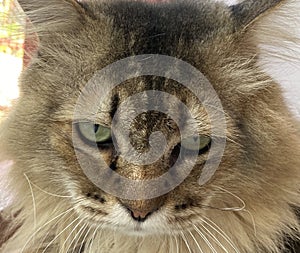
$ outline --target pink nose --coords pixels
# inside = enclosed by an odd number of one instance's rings
[[[155,199],[145,200],[120,200],[120,204],[127,210],[133,219],[139,222],[143,222],[153,213],[160,209],[163,205],[165,201],[166,196],[163,196]]]
[[[133,219],[139,222],[143,222],[156,210],[146,210],[140,211],[142,210],[136,210],[128,208],[127,208],[131,215]]]
[[[131,210],[131,214],[134,219],[141,220],[146,219],[148,215],[149,216],[151,213],[152,212],[142,211],[141,211]]]

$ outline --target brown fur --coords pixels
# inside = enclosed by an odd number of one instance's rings
[[[225,4],[206,1],[195,3],[172,3],[156,5],[134,2],[122,2],[100,3],[94,0],[83,8],[73,1],[53,0],[46,5],[44,0],[19,1],[32,20],[40,36],[39,50],[28,69],[22,74],[20,83],[21,95],[9,117],[2,125],[0,132],[2,160],[13,160],[14,164],[9,173],[7,183],[13,197],[13,202],[5,211],[10,214],[20,211],[14,223],[22,226],[1,248],[1,252],[67,252],[86,252],[116,253],[120,252],[137,253],[202,252],[283,253],[284,239],[288,236],[295,238],[300,230],[295,211],[300,205],[299,187],[300,177],[300,151],[299,124],[286,106],[279,85],[259,67],[256,32],[262,14],[276,5],[278,1],[256,1],[253,9],[248,3],[235,9],[234,15]],[[92,184],[83,173],[76,159],[72,142],[72,124],[74,107],[81,90],[94,72],[117,60],[133,55],[150,53],[170,55],[188,62],[205,74],[220,97],[226,114],[227,128],[227,143],[221,164],[211,181],[202,187],[196,182],[208,154],[199,155],[198,163],[183,183],[167,194],[156,199],[131,201],[119,199],[104,192]],[[149,113],[133,126],[133,141],[137,148],[143,148],[145,138],[149,132],[159,130],[167,136],[169,145],[164,157],[151,166],[135,166],[119,158],[116,166],[117,172],[132,179],[147,179],[156,177],[168,169],[166,162],[178,140],[178,130],[166,126],[166,117]],[[171,80],[155,77],[140,77],[129,80],[114,90],[121,102],[131,95],[149,88],[165,91],[177,96],[188,106],[199,123],[200,134],[210,134],[210,122],[206,112],[191,92]],[[160,208],[141,225],[141,231],[136,231],[136,225],[124,206],[144,211]],[[108,105],[100,113],[98,119],[100,124],[110,124],[112,116],[108,113],[112,108]],[[111,149],[101,151],[109,164],[114,155]],[[126,111],[120,121],[126,123]],[[282,6],[289,1],[281,1]],[[166,106],[169,101],[162,101]]]

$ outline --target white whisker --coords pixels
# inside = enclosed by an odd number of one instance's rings
[[[83,234],[85,230],[88,226],[88,224],[83,225],[82,227],[77,234],[73,239],[74,240],[76,240],[73,247],[72,253],[75,253],[75,251],[80,239]],[[77,238],[78,236],[77,241],[76,238],[76,236]],[[69,250],[68,248],[67,253]]]
[[[43,189],[37,185],[31,182],[31,183],[34,187],[38,189],[44,193],[49,195],[52,196],[62,198],[72,198],[72,196],[60,195],[52,193],[49,192]]]
[[[76,226],[74,226],[74,227],[71,232],[70,232],[68,236],[65,240],[62,246],[61,247],[60,251],[59,252],[59,253],[63,252],[63,250],[67,242],[73,233],[84,220],[85,219],[81,219],[81,221],[80,219]],[[68,246],[68,248],[70,248],[71,244]],[[72,239],[71,243],[74,241]],[[68,250],[64,251],[67,252],[67,251]]]
[[[176,249],[176,253],[179,253],[179,245],[178,240],[176,235],[173,235],[174,239],[175,239]]]
[[[216,224],[211,220],[209,218],[205,217],[205,218],[201,220],[210,227],[224,238],[228,243],[235,251],[235,252],[239,253],[239,251],[236,246],[225,232]],[[205,219],[209,221],[209,222],[205,221]],[[209,224],[209,223],[210,222],[214,225]]]
[[[242,207],[234,207],[224,208],[220,208],[220,210],[229,211],[241,211],[245,209],[246,207],[246,203],[239,197],[235,194],[221,187],[218,186],[214,186],[217,188],[229,194],[237,199],[242,203]]]
[[[83,247],[85,243],[85,241],[92,227],[93,226],[90,226],[83,239],[79,249],[79,252],[82,252]]]
[[[33,205],[33,209],[34,223],[34,230],[36,230],[36,226],[37,222],[36,223],[37,216],[36,207],[36,203],[33,191],[32,184],[27,175],[26,174],[25,172],[24,175],[28,183],[30,190],[32,198]]]
[[[21,253],[23,253],[23,252],[28,244],[35,235],[37,233],[42,229],[55,220],[60,217],[65,215],[70,212],[75,208],[73,207],[62,213],[61,213],[53,218],[49,221],[47,222],[43,225],[31,235],[25,243],[22,249],[21,248]]]
[[[213,240],[227,253],[229,252],[227,250],[223,245],[217,238],[214,234],[212,234],[210,230],[203,225],[205,224],[201,224],[201,226],[208,232],[202,231],[207,234],[208,234],[208,237],[209,235],[212,239]]]
[[[190,253],[192,253],[191,249],[185,236],[183,232],[180,232],[182,238],[189,252]]]
[[[242,210],[242,211],[246,212],[250,215],[253,226],[254,231],[254,235],[257,236],[257,232],[256,225],[254,217],[250,211],[246,209]]]
[[[96,234],[98,230],[102,225],[103,224],[99,224],[95,229],[95,230],[91,238],[92,238],[92,241],[90,245],[90,249],[89,252],[91,252],[95,237],[96,237]]]
[[[36,250],[36,253],[38,253],[42,246],[44,242],[50,233],[51,232],[51,228],[55,227],[68,213],[66,213],[58,219],[55,223],[56,224],[51,225],[46,234],[40,242]]]
[[[59,233],[50,241],[46,247],[42,252],[43,253],[47,252],[46,251],[57,238],[71,226],[79,219],[79,217],[74,220]]]
[[[196,244],[198,248],[200,253],[203,253],[202,249],[199,244],[195,237],[194,236],[190,230],[189,233],[192,238]]]
[[[206,243],[210,249],[211,249],[213,253],[217,253],[215,249],[211,243],[208,239],[200,230],[194,223],[193,226],[195,230]]]

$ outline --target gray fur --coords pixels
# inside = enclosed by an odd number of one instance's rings
[[[226,252],[255,253],[281,253],[286,235],[296,238],[300,226],[294,208],[299,206],[300,156],[299,123],[293,116],[285,104],[279,85],[258,66],[259,51],[254,35],[257,17],[263,18],[263,13],[276,5],[278,1],[246,1],[232,9],[224,4],[208,1],[167,3],[154,5],[146,3],[121,1],[92,1],[83,6],[70,0],[29,0],[19,1],[32,20],[39,35],[40,41],[38,52],[20,78],[21,97],[0,129],[1,151],[1,160],[13,160],[14,164],[8,176],[6,185],[14,196],[13,202],[4,212],[11,214],[17,214],[6,234],[16,231],[1,248],[2,253],[20,252],[23,247],[25,253],[42,252],[47,249],[51,253],[76,251],[110,253],[126,252],[131,253],[173,253],[178,249],[180,253],[202,252]],[[128,201],[119,199],[100,190],[87,179],[77,162],[72,144],[72,126],[74,107],[82,89],[96,71],[120,59],[138,54],[164,54],[182,59],[197,68],[209,79],[221,100],[226,114],[227,128],[227,145],[219,169],[207,185],[200,187],[197,181],[207,154],[199,155],[197,165],[183,183],[165,196],[151,200]],[[172,94],[184,101],[199,123],[199,133],[210,135],[210,121],[206,111],[191,92],[172,80],[158,77],[140,77],[128,81],[113,91],[108,102],[97,118],[99,124],[110,124],[114,107],[136,92],[151,89],[161,90]],[[132,126],[134,146],[144,151],[146,138],[152,130],[162,129],[170,144],[167,155],[152,166],[144,167],[129,164],[119,158],[115,165],[117,172],[132,179],[144,180],[158,176],[169,168],[166,161],[178,140],[178,133],[165,116],[149,113],[141,116]],[[137,233],[134,222],[124,206],[145,210],[155,207],[160,209],[142,225],[148,228]],[[108,163],[112,163],[115,154],[110,150],[100,150]],[[120,117],[126,124],[126,111]],[[206,237],[200,236],[199,228]],[[172,106],[170,110],[176,110],[176,105]]]

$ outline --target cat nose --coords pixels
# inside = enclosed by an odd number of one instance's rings
[[[125,208],[126,208],[133,219],[139,222],[144,222],[148,217],[159,209],[164,203],[165,197],[159,197],[159,198],[148,200],[120,200],[120,204]]]
[[[143,211],[131,209],[127,207],[127,208],[131,215],[133,219],[139,222],[143,222],[155,211],[157,210],[143,210]]]

